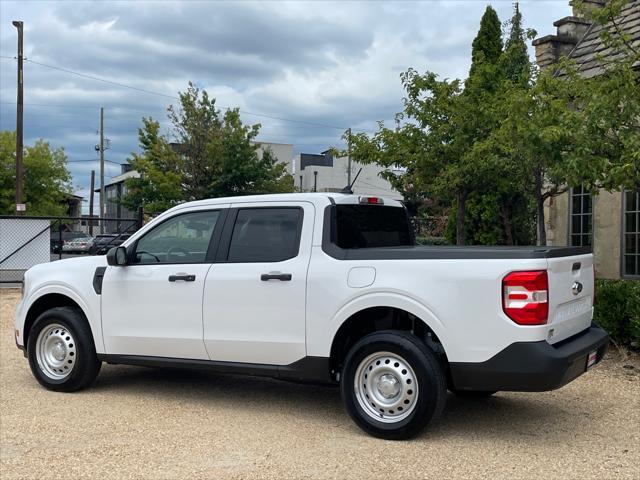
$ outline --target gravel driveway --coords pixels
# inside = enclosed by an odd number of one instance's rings
[[[485,478],[640,479],[640,360],[636,357],[611,356],[597,368],[556,392],[529,394],[501,393],[487,400],[465,400],[450,396],[442,419],[417,439],[406,442],[383,441],[366,436],[352,422],[343,409],[337,388],[300,385],[265,379],[157,369],[104,365],[95,387],[75,394],[52,393],[37,385],[21,352],[14,347],[12,314],[20,292],[0,288],[0,477],[5,480],[12,478],[113,478],[117,479],[208,478],[313,478],[360,479]]]

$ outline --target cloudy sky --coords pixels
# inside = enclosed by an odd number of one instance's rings
[[[346,1],[224,2],[212,1],[0,1],[0,129],[15,129],[16,61],[16,32],[11,20],[25,21],[25,57],[35,63],[25,62],[25,143],[41,138],[66,149],[77,192],[86,196],[91,169],[98,169],[96,149],[100,105],[105,107],[105,130],[112,146],[105,156],[110,162],[121,163],[137,148],[137,132],[142,116],[153,116],[166,124],[166,108],[190,80],[210,92],[220,107],[240,107],[245,122],[262,124],[260,140],[293,144],[295,152],[313,153],[341,144],[340,136],[345,127],[372,132],[378,120],[390,120],[401,108],[402,91],[398,75],[409,67],[436,72],[443,77],[464,78],[469,68],[470,46],[486,4],[493,4],[503,22],[511,16],[512,0],[426,1],[402,2]],[[552,22],[571,13],[567,0],[527,0],[520,3],[526,27],[536,29],[540,35],[554,32]],[[59,69],[63,69],[133,87],[128,88],[83,77]],[[107,163],[107,179],[121,171],[117,164]]]

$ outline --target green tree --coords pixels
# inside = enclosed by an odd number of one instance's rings
[[[286,167],[279,163],[271,151],[267,150],[261,153],[255,140],[260,130],[259,124],[249,126],[242,123],[238,109],[229,109],[222,113],[215,106],[215,99],[209,97],[207,92],[189,83],[187,90],[180,93],[179,105],[168,108],[168,118],[172,127],[172,142],[166,137],[159,134],[159,123],[151,119],[143,119],[143,127],[139,133],[141,154],[133,154],[130,160],[134,168],[142,174],[140,179],[126,179],[127,192],[122,202],[130,209],[143,205],[145,209],[160,210],[181,202],[214,197],[293,191],[293,179],[286,171]]]
[[[541,246],[546,244],[544,205],[545,201],[566,191],[568,176],[566,161],[567,152],[575,142],[575,136],[572,128],[575,121],[575,115],[567,105],[570,84],[562,81],[545,72],[538,77],[534,87],[530,89],[524,89],[515,85],[506,92],[501,107],[506,114],[500,128],[488,139],[492,146],[501,156],[509,158],[511,167],[515,169],[514,180],[523,182],[526,191],[534,198],[537,227],[537,241]]]
[[[525,87],[530,85],[532,81],[532,67],[527,48],[527,40],[534,38],[537,33],[533,30],[525,31],[522,21],[522,15],[519,10],[519,4],[515,3],[513,16],[508,23],[509,27],[509,34],[505,43],[504,51],[500,57],[499,62],[502,77],[506,80],[518,85]]]
[[[468,111],[473,112],[482,109],[472,117],[481,119],[476,128],[477,133],[473,141],[482,144],[478,148],[484,152],[491,168],[487,170],[488,177],[484,182],[484,188],[474,190],[469,196],[465,219],[467,242],[474,244],[530,244],[535,236],[531,219],[536,213],[522,177],[517,158],[494,149],[490,140],[495,131],[502,126],[505,116],[510,113],[501,106],[505,100],[505,93],[517,88],[527,89],[533,84],[531,63],[527,51],[526,39],[534,37],[535,32],[525,32],[522,23],[522,16],[516,2],[513,16],[507,24],[509,28],[504,50],[492,64],[484,63],[481,68],[472,68],[464,93],[469,99]],[[457,209],[451,211],[452,221],[459,221]],[[495,52],[498,39],[494,38],[493,43]],[[469,125],[474,126],[471,119]],[[450,226],[449,238],[452,230]]]
[[[610,0],[599,8],[594,8],[584,1],[576,0],[575,4],[592,21],[605,26],[600,33],[601,39],[608,51],[617,53],[608,57],[596,56],[595,60],[604,70],[597,78],[583,78],[574,73],[571,77],[573,88],[572,104],[579,114],[575,129],[577,137],[576,147],[570,154],[569,164],[571,181],[574,185],[582,184],[596,192],[600,187],[610,191],[624,189],[640,191],[640,78],[638,72],[640,61],[640,46],[632,41],[631,33],[622,29],[620,19],[626,8],[630,8],[628,0]],[[573,65],[563,65],[564,70],[571,74]]]
[[[492,98],[501,81],[497,66],[502,50],[501,25],[495,9],[487,7],[472,47],[472,63],[469,77],[462,88],[461,80],[440,80],[433,71],[422,74],[411,68],[400,75],[406,93],[403,113],[398,115],[396,129],[388,129],[381,122],[376,135],[357,134],[352,139],[352,154],[357,161],[363,163],[377,163],[386,167],[400,165],[406,168],[406,174],[394,179],[392,185],[404,193],[410,193],[413,201],[436,197],[455,206],[455,242],[461,246],[467,242],[466,226],[467,201],[474,192],[490,187],[495,166],[492,162],[494,157],[487,157],[482,142],[496,125]]]
[[[141,154],[132,154],[128,161],[139,174],[140,178],[130,178],[126,180],[127,193],[122,200],[122,205],[131,210],[137,210],[141,205],[146,210],[152,212],[160,212],[184,200],[183,189],[183,177],[182,160],[173,149],[164,136],[160,135],[160,124],[151,118],[143,118],[143,127],[139,129],[138,135]]]
[[[23,157],[24,174],[23,179],[23,195],[28,215],[56,216],[66,214],[66,207],[63,201],[72,191],[71,176],[66,166],[67,158],[63,148],[52,149],[48,143],[43,140],[37,140],[33,146],[25,146]],[[0,131],[0,214],[11,215],[15,213],[15,149],[16,135],[14,131]]]
[[[477,73],[478,66],[482,64],[496,64],[501,56],[503,48],[501,25],[499,18],[496,11],[491,6],[487,6],[480,23],[480,27],[478,33],[474,39],[472,45],[472,62],[469,74],[469,78],[473,78]]]
[[[461,134],[458,139],[464,146],[456,169],[450,171],[449,181],[459,173],[459,181],[464,180],[464,189],[457,193],[455,203],[450,212],[450,226],[455,225],[455,240],[457,244],[474,243],[501,243],[499,223],[486,222],[488,218],[499,219],[496,202],[497,198],[485,199],[484,195],[493,195],[496,181],[494,157],[482,157],[487,154],[480,147],[482,141],[498,126],[498,119],[495,113],[495,98],[502,79],[499,64],[503,49],[500,20],[492,7],[488,6],[483,15],[478,33],[472,44],[472,61],[464,90],[458,99],[460,114],[460,122],[458,126]]]

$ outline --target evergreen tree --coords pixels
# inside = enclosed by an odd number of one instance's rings
[[[525,86],[529,85],[531,81],[532,67],[528,53],[526,41],[531,37],[535,36],[535,32],[525,32],[522,23],[522,15],[519,10],[519,4],[515,3],[513,16],[509,22],[510,30],[509,35],[505,43],[505,48],[500,58],[501,73],[504,79]]]
[[[485,63],[491,65],[496,65],[502,53],[503,47],[501,28],[501,23],[496,11],[488,5],[482,17],[479,31],[472,44],[472,61],[469,73],[469,79],[472,79],[478,73],[479,65]]]
[[[461,169],[473,172],[462,195],[458,195],[451,212],[451,225],[455,224],[455,235],[456,243],[500,243],[499,230],[492,225],[488,231],[483,227],[490,224],[489,218],[498,219],[497,213],[486,210],[495,203],[482,198],[483,192],[495,190],[496,173],[490,160],[480,158],[484,153],[476,147],[487,138],[498,125],[498,120],[494,111],[495,97],[501,83],[499,66],[503,45],[501,34],[501,23],[495,10],[489,5],[483,15],[478,33],[472,44],[472,62],[464,90],[459,100],[461,110],[465,115],[459,127],[461,131],[461,140],[467,144],[464,157],[461,162],[472,163]],[[477,169],[473,166],[482,165],[483,169]]]

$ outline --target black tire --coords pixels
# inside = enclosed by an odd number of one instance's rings
[[[451,392],[457,396],[464,398],[475,399],[489,398],[498,391],[474,391],[462,390],[450,389]]]
[[[51,391],[68,392],[76,391],[91,385],[95,380],[101,368],[101,362],[97,357],[90,327],[85,317],[78,309],[70,307],[57,307],[46,311],[37,318],[30,330],[27,345],[27,354],[32,373],[40,384]],[[47,374],[47,368],[52,368],[40,364],[37,352],[39,334],[52,325],[58,325],[62,327],[61,332],[67,331],[72,342],[68,345],[73,348],[73,353],[66,351],[63,361],[66,367],[67,355],[73,355],[68,362],[72,364],[70,372],[64,372],[65,378],[52,378],[51,374]]]
[[[358,426],[371,435],[381,438],[392,440],[408,439],[418,434],[430,423],[438,419],[442,412],[446,399],[446,378],[439,360],[430,348],[416,337],[406,332],[389,330],[372,333],[359,340],[350,350],[345,360],[340,383],[342,397],[349,414]],[[375,419],[371,410],[367,411],[361,403],[373,399],[365,400],[362,393],[371,392],[371,388],[360,393],[356,391],[356,376],[361,372],[371,371],[370,366],[359,371],[360,364],[366,365],[370,358],[375,360],[377,352],[390,352],[408,365],[415,380],[415,392],[417,396],[411,405],[411,413],[401,413],[407,416],[396,421],[387,414],[387,422]],[[394,395],[412,394],[411,389]],[[401,378],[402,386],[397,388],[406,388]],[[387,412],[393,414],[393,409]],[[377,413],[381,418],[385,416]],[[375,370],[371,378],[375,376]]]

